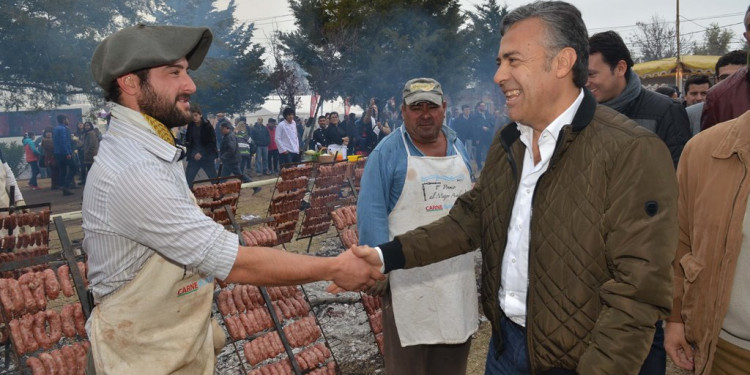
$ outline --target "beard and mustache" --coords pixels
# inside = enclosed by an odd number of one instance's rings
[[[142,112],[150,116],[159,121],[169,129],[182,126],[193,120],[189,110],[183,111],[177,107],[177,102],[182,99],[189,99],[189,95],[184,94],[176,96],[171,102],[166,96],[161,96],[155,92],[148,81],[142,81],[141,89],[142,95],[137,101],[138,105]]]

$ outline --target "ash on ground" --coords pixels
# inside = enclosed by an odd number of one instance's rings
[[[304,290],[321,327],[342,375],[380,375],[385,374],[383,359],[378,350],[359,293],[350,292],[333,295],[325,291],[329,282],[317,282],[303,285]],[[218,356],[215,374],[220,375],[239,375],[245,373],[240,362],[245,339],[232,344],[227,345]],[[331,257],[340,254],[343,250],[341,243],[337,237],[321,240],[320,249],[313,255]],[[214,316],[224,325],[220,315],[214,306]]]

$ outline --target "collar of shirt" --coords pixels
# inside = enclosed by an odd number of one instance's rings
[[[146,120],[141,113],[120,105],[113,105],[111,112],[113,121],[111,121],[109,131],[112,135],[121,136],[138,140],[147,151],[164,160],[170,162],[176,162],[180,157],[182,153],[182,149],[169,144],[156,134],[151,126]]]
[[[537,142],[539,147],[542,161],[540,164],[544,164],[547,159],[551,158],[552,153],[556,144],[559,134],[563,126],[571,123],[583,99],[583,89],[579,94],[572,104],[561,114],[550,123],[542,132]],[[533,138],[533,127],[519,123],[516,124],[520,133],[520,140],[530,151]],[[552,147],[542,147],[546,145]]]
[[[452,150],[457,137],[455,131],[449,127],[445,126],[441,126],[441,132],[446,136],[446,156],[451,156],[456,154]],[[424,156],[423,152],[416,147],[411,139],[409,134],[404,127],[400,127],[406,138],[409,149],[412,154],[416,154],[418,156]]]

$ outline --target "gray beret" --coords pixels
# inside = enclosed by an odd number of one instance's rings
[[[99,44],[92,57],[91,67],[94,78],[104,91],[108,92],[111,84],[116,78],[134,71],[168,64],[184,57],[188,60],[189,68],[194,71],[200,66],[208,52],[212,39],[212,32],[206,27],[160,26],[149,26],[140,24],[135,26],[123,29],[107,37]]]

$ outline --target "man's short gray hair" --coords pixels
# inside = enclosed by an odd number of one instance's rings
[[[504,17],[501,26],[501,35],[505,34],[510,27],[517,22],[531,18],[539,18],[546,26],[546,36],[545,36],[548,60],[550,59],[562,49],[569,46],[574,49],[577,55],[577,59],[572,68],[575,85],[580,88],[584,87],[588,79],[588,33],[580,12],[574,5],[561,1],[538,1],[516,8]]]

